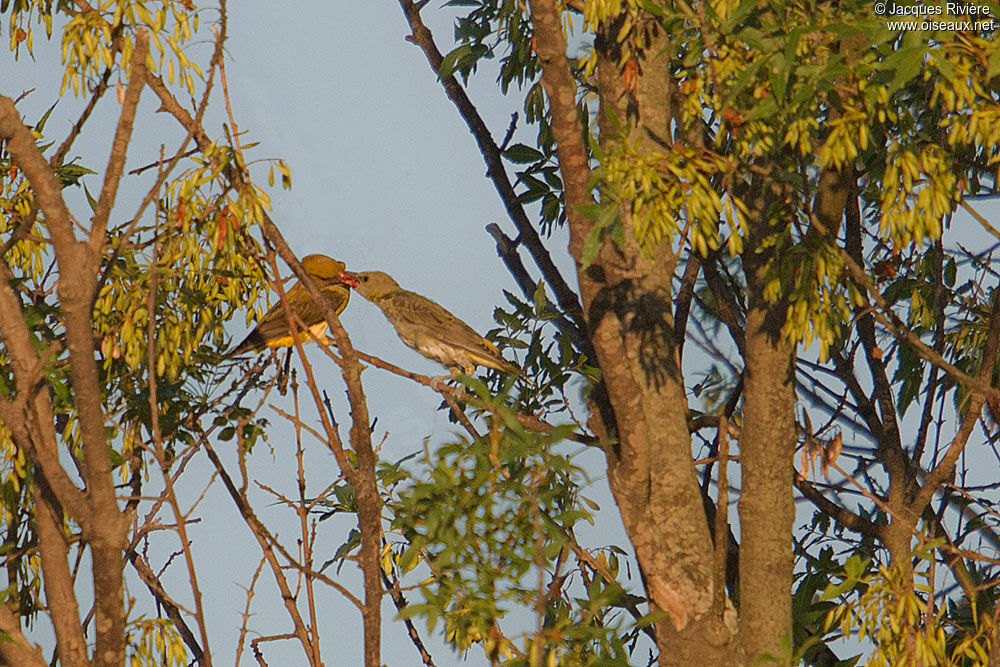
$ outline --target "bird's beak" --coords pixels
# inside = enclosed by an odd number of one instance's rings
[[[352,275],[345,271],[340,273],[339,277],[339,281],[343,284],[347,285],[352,288],[357,288],[361,283]]]

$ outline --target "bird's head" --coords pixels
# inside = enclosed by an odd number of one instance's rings
[[[357,272],[340,272],[340,282],[354,289],[366,299],[376,299],[396,290],[400,287],[389,275],[379,271]]]
[[[311,254],[302,258],[301,262],[305,270],[316,280],[322,281],[337,280],[340,274],[344,271],[346,267],[344,263],[321,254]]]

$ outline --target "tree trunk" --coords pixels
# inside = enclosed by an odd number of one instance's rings
[[[768,325],[768,309],[757,307],[748,312],[745,357],[745,384],[743,410],[743,426],[740,439],[741,491],[739,502],[740,530],[740,642],[748,661],[763,656],[781,657],[781,664],[788,664],[792,640],[791,586],[794,563],[792,537],[795,514],[793,490],[793,462],[796,440],[793,354],[778,339],[778,330]]]

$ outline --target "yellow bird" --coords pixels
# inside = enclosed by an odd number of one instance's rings
[[[288,326],[288,321],[283,304],[279,301],[272,306],[242,342],[233,348],[229,354],[234,355],[271,348],[292,347],[294,342]],[[311,254],[301,260],[304,269],[310,275],[326,298],[329,306],[339,315],[347,305],[351,291],[340,282],[339,277],[345,268],[345,264],[322,254]],[[299,281],[286,293],[285,298],[289,307],[302,321],[310,332],[321,340],[325,339],[328,325],[324,317],[324,309],[312,299]],[[298,340],[305,342],[312,340],[307,332],[301,330]]]
[[[342,272],[341,280],[379,308],[394,327],[403,342],[423,355],[448,367],[453,374],[460,370],[470,376],[477,364],[508,373],[520,374],[520,369],[506,360],[495,347],[464,322],[435,302],[419,294],[402,289],[392,278],[383,272],[373,271],[358,273]]]

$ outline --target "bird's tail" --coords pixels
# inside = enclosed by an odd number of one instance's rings
[[[237,356],[249,352],[255,352],[261,350],[266,346],[266,342],[260,331],[254,329],[243,341],[229,351],[226,356],[231,357]]]
[[[471,355],[474,361],[478,364],[484,366],[506,373],[514,374],[519,377],[523,375],[523,370],[505,359],[498,353],[494,356],[488,356],[475,354]]]

